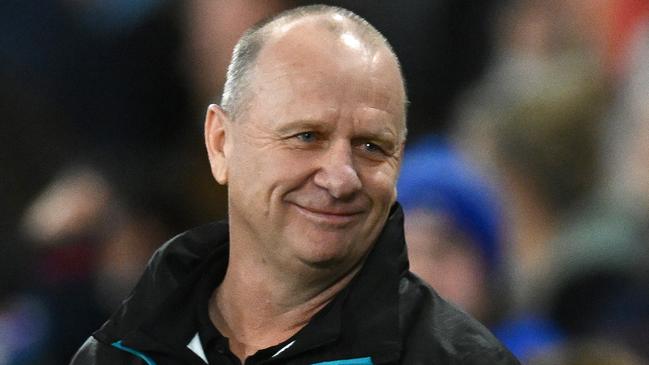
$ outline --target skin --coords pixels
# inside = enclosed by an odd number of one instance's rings
[[[487,297],[485,281],[486,271],[485,264],[470,237],[459,229],[452,219],[441,212],[437,212],[421,209],[415,209],[406,212],[405,230],[410,266],[410,270],[436,289],[442,296],[459,306],[474,316],[484,320],[487,313]]]
[[[223,282],[215,291],[210,304],[210,316],[216,327],[230,339],[230,349],[242,360],[259,350],[279,343],[297,332],[348,283],[358,271],[381,230],[396,196],[395,187],[405,138],[404,111],[405,93],[396,60],[384,45],[370,46],[351,31],[340,35],[330,32],[321,22],[323,14],[300,19],[276,28],[260,53],[253,71],[251,104],[239,119],[233,122],[217,105],[209,106],[205,124],[206,142],[213,174],[219,183],[228,185],[231,250],[229,265]]]

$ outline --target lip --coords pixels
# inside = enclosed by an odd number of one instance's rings
[[[334,226],[343,226],[351,223],[357,220],[358,218],[363,212],[359,210],[344,210],[340,209],[332,210],[325,210],[302,206],[294,203],[291,203],[300,213],[316,223]]]

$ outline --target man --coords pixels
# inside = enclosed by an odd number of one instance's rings
[[[434,364],[517,364],[516,360],[479,324],[449,305],[409,272],[402,231],[403,215],[397,203],[395,187],[406,133],[404,84],[396,57],[383,37],[360,17],[340,8],[312,6],[286,12],[246,33],[235,48],[220,107],[211,104],[206,115],[205,138],[212,172],[218,183],[229,185],[229,222],[205,226],[175,237],[156,253],[136,289],[110,320],[85,343],[71,364]]]

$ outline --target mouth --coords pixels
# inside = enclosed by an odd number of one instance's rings
[[[363,214],[363,210],[351,209],[326,209],[307,207],[292,203],[293,206],[304,216],[310,220],[320,224],[331,226],[345,226],[354,222]]]

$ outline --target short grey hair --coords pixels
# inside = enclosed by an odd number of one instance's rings
[[[228,68],[220,105],[233,121],[241,116],[250,101],[249,87],[252,79],[251,72],[259,53],[268,39],[273,29],[280,25],[286,24],[309,16],[326,15],[338,15],[349,21],[346,25],[324,19],[327,29],[337,34],[348,30],[349,26],[371,47],[385,46],[393,56],[397,63],[401,77],[402,82],[405,83],[399,62],[391,46],[384,36],[363,18],[348,10],[339,7],[323,5],[309,5],[290,9],[267,19],[263,20],[252,27],[245,32],[234,47],[231,61]]]

